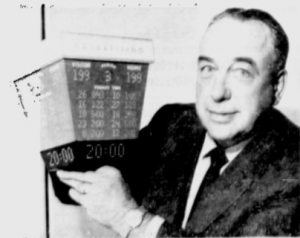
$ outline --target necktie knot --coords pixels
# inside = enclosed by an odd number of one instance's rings
[[[217,174],[214,176],[218,176],[220,173],[221,168],[226,164],[228,163],[228,160],[225,153],[225,150],[219,147],[217,147],[215,148],[209,152],[208,156],[210,156],[211,162],[210,169],[209,169],[213,174]]]
[[[217,147],[215,148],[209,152],[209,155],[211,159],[211,163],[212,167],[213,165],[217,166],[216,165],[223,167],[227,162],[228,164],[228,160],[225,153],[225,150],[219,147]]]

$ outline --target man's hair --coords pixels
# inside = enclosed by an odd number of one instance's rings
[[[210,23],[209,27],[218,21],[224,18],[229,17],[242,21],[256,20],[262,22],[269,27],[272,33],[273,37],[273,42],[275,55],[275,59],[271,68],[271,76],[273,77],[277,75],[281,70],[285,69],[286,62],[288,54],[289,49],[289,45],[288,38],[285,32],[280,24],[268,13],[261,10],[255,9],[249,9],[247,10],[239,8],[230,8],[219,14],[214,17]]]

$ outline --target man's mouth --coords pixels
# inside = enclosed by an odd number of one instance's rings
[[[219,112],[208,110],[210,117],[211,120],[217,123],[225,124],[231,122],[236,114],[237,113],[236,111],[230,112]]]

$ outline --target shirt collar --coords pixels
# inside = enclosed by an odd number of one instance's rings
[[[250,139],[247,140],[242,142],[238,144],[231,147],[225,149],[225,153],[228,160],[230,162],[239,154],[250,140]],[[206,133],[205,136],[204,143],[201,152],[202,158],[206,158],[207,157],[209,152],[216,147],[217,147],[217,145],[213,139]]]
[[[203,146],[201,151],[202,157],[202,158],[206,158],[208,155],[208,153],[216,147],[217,147],[217,146],[215,142],[208,134],[207,132],[205,135]]]

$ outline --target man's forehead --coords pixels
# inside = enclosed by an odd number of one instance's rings
[[[272,33],[268,26],[262,22],[256,20],[252,20],[242,21],[238,19],[234,19],[230,17],[226,17],[216,22],[208,28],[202,39],[200,46],[200,52],[214,50],[220,50],[224,51],[229,50],[235,50],[242,49],[251,51],[252,50],[256,50],[260,51],[273,49],[273,40]]]

